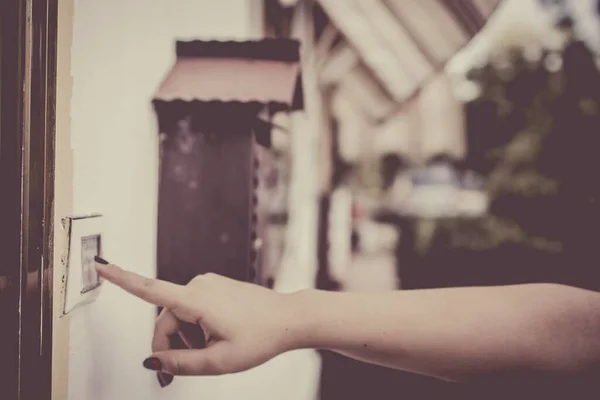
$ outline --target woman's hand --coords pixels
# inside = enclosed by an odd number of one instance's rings
[[[366,293],[336,293],[309,291],[299,294],[284,295],[250,284],[235,281],[215,275],[200,276],[186,286],[145,278],[112,266],[98,267],[101,276],[143,299],[166,309],[157,321],[153,344],[154,358],[147,361],[161,373],[177,375],[218,375],[243,371],[259,365],[285,351],[300,348],[315,348],[332,350],[363,361],[401,370],[453,381],[461,381],[499,374],[527,372],[572,374],[592,368],[600,364],[600,297],[598,293],[561,285],[537,284],[491,287],[456,288]],[[202,327],[209,341],[206,349],[170,350],[169,336],[179,333],[181,321],[196,323]]]
[[[152,346],[153,355],[143,364],[150,368],[170,375],[220,375],[244,371],[259,365],[280,354],[296,347],[299,331],[291,295],[280,294],[253,284],[245,283],[212,274],[200,275],[184,286],[145,277],[121,269],[113,265],[98,265],[97,269],[100,276],[147,302],[165,308],[157,319]],[[206,349],[175,350],[170,347],[170,336],[180,333],[181,322],[197,323],[204,331],[207,342]]]

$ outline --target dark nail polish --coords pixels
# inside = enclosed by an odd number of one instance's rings
[[[109,262],[98,256],[95,256],[94,258],[95,262],[96,262],[103,265],[108,265],[109,263]]]
[[[162,373],[157,373],[157,378],[160,385],[163,388],[171,384],[174,378],[173,375]]]
[[[162,368],[162,364],[160,360],[158,358],[154,357],[150,357],[150,358],[145,359],[143,363],[143,366],[147,369],[155,371],[160,371]]]

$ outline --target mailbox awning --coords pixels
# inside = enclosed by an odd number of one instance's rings
[[[225,42],[207,41],[177,42],[177,60],[153,98],[155,102],[169,102],[246,103],[272,105],[277,109],[290,109],[302,107],[301,95],[299,45],[298,41],[287,39],[266,39],[266,40],[242,42],[229,41]]]

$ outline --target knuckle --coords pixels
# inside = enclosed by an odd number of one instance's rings
[[[193,282],[195,283],[191,283],[186,286],[182,295],[179,299],[182,303],[188,303],[194,299],[196,299],[198,295],[201,291],[201,284],[197,282]],[[183,305],[185,304],[180,304]]]
[[[201,284],[205,281],[205,275],[196,275],[190,282],[190,284],[194,285]]]
[[[213,282],[219,279],[220,275],[210,272],[208,273],[207,273],[195,276],[190,282],[190,285],[205,285],[208,283]]]

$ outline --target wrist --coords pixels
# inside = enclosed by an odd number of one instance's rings
[[[282,295],[285,297],[282,303],[284,307],[286,330],[285,351],[304,349],[320,349],[324,347],[322,337],[326,329],[328,297],[334,294],[333,293],[312,289],[308,289],[297,292]]]

